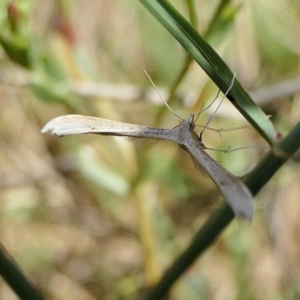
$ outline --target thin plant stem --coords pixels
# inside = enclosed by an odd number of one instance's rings
[[[31,281],[30,281],[17,264],[0,243],[0,274],[2,277],[15,293],[20,299],[41,300],[45,299],[40,293]]]
[[[187,248],[175,261],[162,277],[156,286],[155,285],[145,298],[147,300],[158,300],[165,296],[173,285],[200,255],[209,248],[209,247],[234,218],[234,215],[232,211],[225,202],[208,220],[204,225],[195,235],[193,240]],[[280,168],[300,147],[300,121],[274,149],[271,149],[254,169],[249,173],[245,179],[245,183],[248,187],[253,195],[254,197],[259,192]]]

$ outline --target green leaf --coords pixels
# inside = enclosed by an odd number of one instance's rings
[[[233,74],[227,65],[213,49],[196,31],[180,13],[167,1],[159,0],[155,1],[151,0],[140,0],[147,8],[164,26],[177,40],[201,67],[220,89],[224,93],[228,90],[233,78]],[[273,145],[276,140],[276,132],[271,122],[261,109],[257,106],[238,81],[236,79],[227,97],[232,103],[248,121],[270,145]]]
[[[40,74],[34,74],[34,76],[32,76],[32,81],[30,82],[30,86],[32,90],[36,97],[45,101],[50,102],[55,102],[62,103],[66,104],[71,103],[71,95],[68,88],[67,84],[63,82],[59,82],[52,80],[48,77],[44,76]]]
[[[89,156],[84,149],[80,149],[76,158],[79,166],[80,170],[86,178],[87,178],[92,182],[106,190],[111,192],[118,196],[123,196],[127,195],[130,189],[128,182],[123,177],[100,161],[96,161],[93,157]]]

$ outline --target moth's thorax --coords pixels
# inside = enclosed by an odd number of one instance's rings
[[[182,149],[187,150],[187,145],[191,139],[198,139],[197,136],[197,135],[194,131],[195,126],[194,121],[194,114],[191,114],[188,118],[182,121],[182,122],[178,127],[174,128],[174,133],[176,134],[176,138],[173,140],[177,140],[176,141]]]

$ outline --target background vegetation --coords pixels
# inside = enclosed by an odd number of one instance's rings
[[[173,144],[133,143],[121,138],[90,136],[78,136],[59,139],[41,134],[40,130],[51,118],[68,113],[84,114],[144,125],[172,128],[179,122],[164,106],[143,72],[147,71],[166,97],[182,70],[189,66],[186,76],[182,79],[170,106],[184,118],[213,99],[218,89],[196,63],[190,63],[184,50],[139,1],[2,1],[0,5],[0,106],[0,167],[0,229],[1,243],[33,281],[47,299],[134,299],[159,280],[164,271],[189,244],[193,236],[220,204],[219,193],[211,180],[195,169],[189,156]],[[234,221],[204,255],[192,265],[171,291],[169,299],[296,299],[300,296],[299,247],[299,175],[296,155],[293,161],[282,168],[256,198],[255,218],[250,226]],[[243,86],[271,117],[280,139],[299,121],[299,50],[300,6],[296,1],[195,1],[193,10],[192,1],[171,1],[194,25],[232,69]],[[251,126],[237,131],[222,132],[222,136],[215,132],[204,132],[205,146],[221,149],[266,144]],[[228,154],[208,152],[234,175],[242,176],[254,167],[266,151],[261,149],[249,149]],[[212,125],[216,128],[230,128],[248,124],[230,103],[224,103]],[[0,278],[0,299],[17,299],[11,289]],[[209,110],[201,115],[198,123],[205,123],[213,111]]]

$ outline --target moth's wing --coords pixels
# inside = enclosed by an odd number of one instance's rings
[[[42,133],[49,132],[57,136],[63,136],[77,134],[85,134],[89,133],[100,134],[108,134],[112,133],[116,134],[120,134],[127,131],[137,131],[137,129],[134,125],[115,121],[108,120],[100,118],[78,115],[64,115],[56,118],[47,123],[43,129],[42,128]]]
[[[168,129],[162,129],[120,122],[94,117],[78,115],[64,115],[56,118],[47,123],[42,130],[42,134],[48,132],[60,137],[69,135],[80,134],[93,134],[106,135],[123,136],[135,138],[159,139],[170,140],[172,135],[172,131]]]
[[[207,176],[205,177],[209,176],[207,172],[199,163],[195,158],[193,155],[190,155],[191,158],[193,162],[195,168],[203,174],[201,175]]]
[[[221,166],[215,161],[204,151],[203,147],[199,141],[190,138],[186,145],[187,150],[193,157],[197,164],[201,166],[217,186],[227,202],[232,209],[236,217],[246,219],[249,223],[252,219],[254,210],[254,204],[253,197],[251,193],[245,184],[232,175]]]

